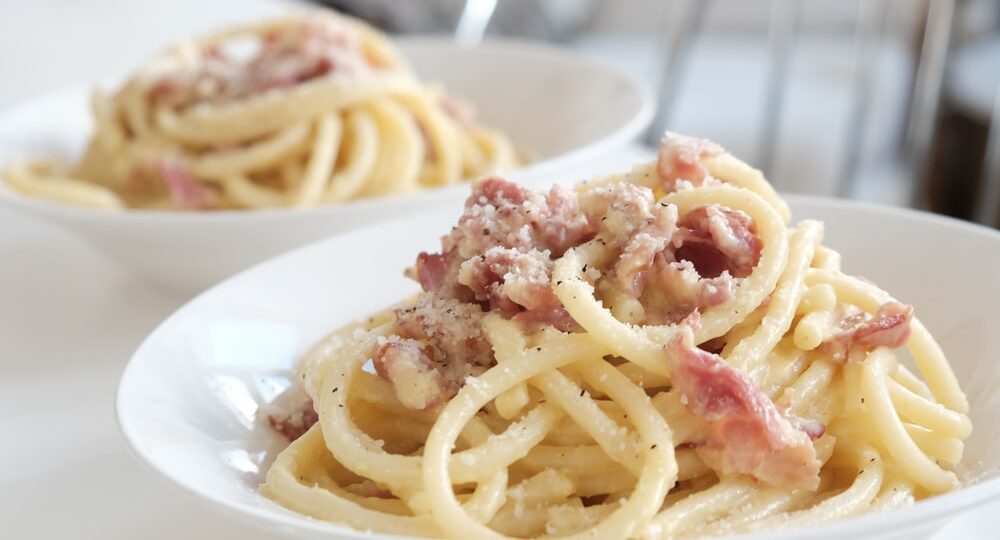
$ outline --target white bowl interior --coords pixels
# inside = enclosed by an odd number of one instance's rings
[[[447,59],[442,57],[440,40],[435,39],[405,38],[400,40],[401,50],[424,82],[442,81],[450,93],[476,103],[478,115],[486,124],[500,129],[538,161],[547,160],[593,143],[603,135],[620,129],[622,120],[635,116],[637,110],[643,110],[643,125],[652,111],[645,91],[627,78],[581,57],[556,49],[525,43],[508,42],[503,47],[493,47],[489,41],[482,48],[472,48],[449,46]],[[544,109],[544,117],[537,116]],[[608,74],[597,75],[602,70]]]
[[[451,92],[473,102],[482,120],[508,133],[514,142],[537,160],[510,175],[520,181],[552,183],[552,175],[583,159],[598,156],[633,139],[650,121],[653,103],[647,91],[621,73],[571,52],[538,45],[503,41],[487,43],[478,48],[463,48],[440,38],[399,39],[400,50],[408,57],[423,81],[439,81]],[[196,292],[258,261],[317,239],[388,219],[431,209],[453,207],[468,194],[464,185],[425,191],[411,196],[374,199],[307,210],[287,209],[209,213],[153,212],[103,213],[25,198],[0,184],[0,201],[15,209],[59,223],[149,280],[185,294]],[[0,167],[12,158],[51,156],[70,158],[81,153],[91,129],[88,107],[89,89],[82,87],[37,99],[0,116]]]
[[[161,474],[214,506],[298,537],[361,538],[360,534],[293,514],[257,495],[256,489],[269,461],[284,443],[266,427],[255,422],[255,410],[287,386],[289,369],[308,346],[336,327],[389,304],[418,289],[401,275],[401,269],[412,263],[418,251],[433,248],[455,218],[454,212],[425,215],[409,221],[385,224],[314,244],[255,267],[206,292],[173,315],[147,339],[132,359],[122,379],[118,399],[119,422],[125,437],[139,456]],[[826,244],[843,253],[846,271],[871,279],[917,309],[917,313],[943,345],[970,400],[975,431],[967,443],[963,474],[971,486],[921,503],[915,507],[838,523],[817,530],[789,531],[768,538],[840,538],[850,534],[858,538],[895,538],[933,529],[954,512],[1000,493],[1000,455],[995,451],[1000,433],[993,429],[1000,417],[1000,365],[995,358],[1000,346],[1000,311],[1000,281],[991,278],[1000,274],[1000,233],[931,215],[837,201],[791,197],[795,216],[820,218],[827,223]]]

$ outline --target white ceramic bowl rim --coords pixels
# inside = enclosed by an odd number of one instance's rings
[[[137,369],[135,359],[142,356],[146,348],[171,320],[196,307],[201,297],[210,295],[217,289],[259,268],[282,263],[286,259],[329,239],[304,246],[264,262],[236,275],[209,289],[180,308],[156,328],[139,347],[124,371],[119,384],[116,402],[116,416],[122,435],[135,456],[158,476],[210,506],[238,515],[251,515],[272,525],[303,529],[317,533],[330,534],[359,533],[353,529],[295,514],[266,513],[201,490],[198,485],[173,478],[165,471],[157,467],[155,460],[141,445],[133,426],[125,418],[123,411],[129,407],[127,391],[133,370]],[[1000,497],[1000,477],[993,477],[964,486],[958,490],[921,501],[913,505],[877,514],[867,514],[821,525],[825,537],[844,537],[864,533],[902,532],[919,528],[929,522]],[[903,218],[918,218],[951,228],[956,232],[1000,242],[1000,231],[944,216],[902,208],[888,207],[876,204],[801,195],[785,195],[788,202],[817,203],[840,208],[853,208],[861,211],[883,213]],[[796,529],[739,535],[738,538],[750,540],[788,540],[813,537],[817,527],[804,527]],[[367,534],[372,538],[404,538],[391,535]],[[366,230],[348,232],[345,236],[364,235]],[[394,220],[376,226],[385,227],[404,220]]]
[[[598,154],[606,150],[623,144],[643,131],[651,122],[655,108],[651,92],[646,86],[613,66],[593,60],[579,52],[520,39],[504,38],[488,38],[478,47],[488,52],[496,51],[530,55],[582,67],[598,72],[629,87],[638,99],[639,108],[630,119],[599,139],[574,149],[505,173],[506,176],[520,180],[537,178],[555,171],[589,154]],[[264,219],[345,211],[378,210],[387,203],[420,204],[423,199],[457,187],[447,186],[426,190],[400,197],[377,197],[309,208],[286,207],[249,210],[222,210],[207,212],[170,211],[137,209],[120,212],[109,212],[77,207],[37,198],[23,196],[0,182],[0,197],[15,206],[25,209],[85,219],[116,219],[171,223],[175,220],[209,222],[244,219],[248,216]],[[450,46],[465,49],[478,48],[460,45],[442,37],[423,36],[419,37],[395,37],[394,41],[401,47]],[[18,110],[16,106],[0,113],[0,119]],[[30,100],[21,106],[30,105]],[[73,88],[82,89],[82,85]]]

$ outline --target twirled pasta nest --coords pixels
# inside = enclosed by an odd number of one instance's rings
[[[91,102],[95,128],[83,159],[73,167],[51,161],[17,161],[8,165],[3,176],[9,186],[27,195],[96,208],[215,209],[308,206],[336,203],[360,198],[400,194],[454,183],[513,167],[522,160],[504,135],[476,123],[472,107],[437,87],[421,84],[384,35],[359,21],[328,12],[317,12],[221,31],[176,45],[150,61],[111,95],[96,91]]]
[[[790,228],[788,208],[759,173],[709,142],[670,134],[656,160],[633,171],[542,193],[496,178],[477,183],[456,226],[442,238],[441,252],[420,254],[410,273],[424,289],[415,298],[333,333],[314,347],[297,368],[300,385],[259,415],[294,440],[270,468],[261,492],[292,510],[363,530],[432,537],[678,538],[807,525],[893,507],[957,487],[956,467],[971,429],[966,400],[941,349],[913,313],[875,285],[841,272],[839,254],[822,244],[823,224],[807,219]],[[906,346],[915,371],[894,350]]]

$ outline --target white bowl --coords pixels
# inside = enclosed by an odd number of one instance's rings
[[[294,361],[316,340],[338,326],[392,303],[418,287],[401,276],[401,268],[412,263],[418,250],[434,248],[455,217],[438,213],[349,233],[291,252],[247,271],[204,293],[174,314],[141,345],[124,372],[119,388],[117,408],[120,430],[137,455],[153,469],[199,499],[242,520],[301,538],[376,538],[295,514],[260,496],[256,490],[271,459],[285,442],[268,428],[254,422],[255,411],[289,384],[287,376]],[[1000,279],[1000,232],[918,212],[813,198],[789,197],[796,217],[817,217],[827,222],[827,244],[843,253],[845,270],[874,280],[902,300],[913,305],[944,348],[971,403],[971,417],[976,427],[967,444],[963,468],[970,483],[961,489],[906,508],[805,529],[755,536],[760,538],[875,539],[926,537],[957,513],[1000,495],[998,422],[1000,418],[1000,331]]]
[[[551,183],[552,175],[584,157],[599,156],[634,139],[650,122],[654,105],[648,91],[629,77],[575,53],[546,46],[509,41],[488,42],[479,48],[463,48],[440,38],[399,39],[399,46],[423,81],[440,81],[449,91],[474,103],[482,121],[506,133],[537,161],[509,175],[519,181]],[[76,208],[22,196],[0,184],[0,203],[34,216],[57,222],[144,277],[169,289],[186,294],[194,293],[256,262],[314,240],[376,222],[429,209],[451,207],[468,193],[465,185],[430,190],[409,196],[366,200],[312,209],[282,209],[204,213],[133,211],[112,213]],[[0,164],[16,156],[79,155],[90,131],[87,88],[79,88],[34,100],[0,117]]]

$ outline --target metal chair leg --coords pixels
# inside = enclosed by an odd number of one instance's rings
[[[486,30],[495,12],[497,5],[497,0],[466,0],[464,7],[454,32],[454,40],[462,45],[473,46],[480,44],[484,38]]]
[[[945,66],[950,45],[955,8],[955,0],[930,0],[925,30],[909,116],[906,144],[906,151],[910,157],[912,173],[919,179],[928,164],[945,72]],[[926,178],[917,182],[911,199],[913,206],[921,206],[923,202],[921,198],[926,191]]]
[[[993,105],[990,121],[989,133],[980,184],[979,195],[974,212],[974,219],[981,223],[995,227],[1000,226],[1000,84],[998,84]]]
[[[801,7],[801,0],[772,0],[769,27],[769,54],[770,58],[763,106],[764,115],[756,166],[762,170],[766,176],[771,176],[776,155],[783,103],[788,87],[788,73],[793,51],[796,45]]]
[[[645,137],[646,143],[655,147],[659,145],[661,137],[670,124],[672,111],[680,87],[681,77],[693,48],[695,36],[699,33],[710,5],[710,0],[688,0],[672,4],[679,7],[668,11],[669,16],[675,21],[666,41],[667,46],[664,52],[657,92],[657,112]],[[679,17],[672,16],[679,12]]]
[[[867,130],[878,61],[878,46],[883,36],[887,4],[884,0],[858,0],[855,27],[853,63],[853,98],[846,137],[845,152],[836,190],[837,195],[841,197],[850,197],[856,191],[862,151]]]

